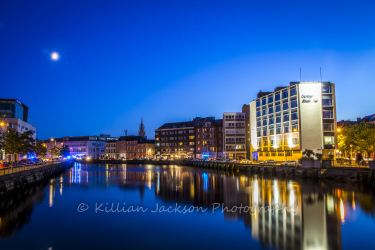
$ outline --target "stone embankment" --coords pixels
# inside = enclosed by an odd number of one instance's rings
[[[0,176],[0,197],[4,195],[11,195],[16,194],[22,192],[27,192],[27,190],[37,185],[41,184],[62,173],[73,166],[74,162],[63,162],[61,163],[54,163],[45,165],[35,168],[27,170],[6,174]]]

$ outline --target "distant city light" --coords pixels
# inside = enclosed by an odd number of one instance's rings
[[[51,58],[51,60],[55,61],[59,60],[60,57],[58,53],[56,52],[52,52],[50,56]]]

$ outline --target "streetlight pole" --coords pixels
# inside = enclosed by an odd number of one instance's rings
[[[350,160],[349,158],[350,162],[350,166],[351,165],[352,151],[353,146],[354,145],[350,144],[351,151],[350,156]]]

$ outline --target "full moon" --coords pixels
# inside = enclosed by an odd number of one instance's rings
[[[59,60],[59,56],[60,57],[58,53],[56,52],[52,52],[50,56],[51,58],[51,60],[55,61]]]

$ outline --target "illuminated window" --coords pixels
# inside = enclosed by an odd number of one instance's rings
[[[196,137],[194,136],[189,136],[189,139],[194,139]]]

